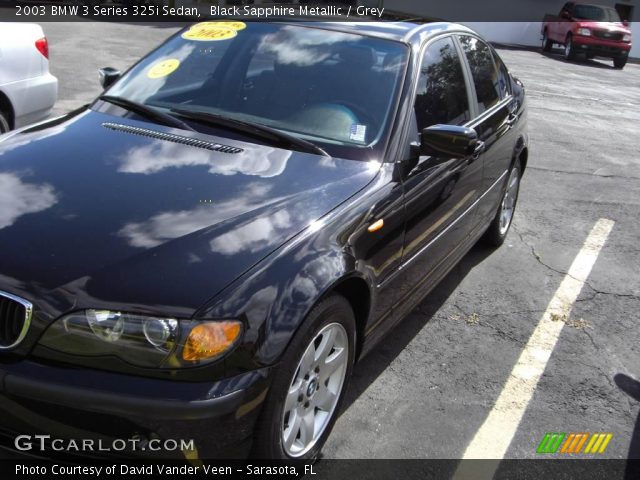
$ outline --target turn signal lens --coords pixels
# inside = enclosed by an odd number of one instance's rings
[[[219,355],[231,348],[239,337],[241,332],[241,323],[237,321],[213,321],[199,324],[191,330],[183,348],[182,356],[185,361],[196,361],[210,359]]]

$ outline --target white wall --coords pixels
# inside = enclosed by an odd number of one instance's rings
[[[541,46],[541,22],[464,22],[465,25],[471,28],[479,33],[488,40],[499,43],[529,46]],[[634,58],[640,58],[640,22],[633,22],[631,25],[633,43],[630,56]]]
[[[455,0],[442,1],[422,0],[384,0],[384,6],[389,9],[447,20],[458,20],[477,31],[490,41],[508,44],[531,46],[539,46],[541,22],[546,13],[557,14],[567,0],[492,0],[488,2],[477,1],[472,3],[468,0],[462,2]],[[633,41],[631,56],[640,59],[640,0],[593,0],[593,3],[611,6],[620,3],[634,6],[634,21],[631,26]],[[518,14],[525,18],[540,21],[522,22],[464,22],[464,18],[480,18],[501,15],[497,12],[512,12],[515,4],[518,9]],[[464,13],[460,12],[460,8],[464,8]],[[486,10],[491,7],[491,11]]]
[[[489,40],[500,43],[533,46],[539,46],[541,43],[540,35],[542,22],[464,22],[465,25],[476,31]]]

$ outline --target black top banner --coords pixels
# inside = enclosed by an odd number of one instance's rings
[[[411,21],[420,22],[441,20],[455,22],[538,22],[555,19],[561,21],[559,14],[565,0],[484,0],[451,0],[444,2],[440,0],[290,0],[286,1],[254,0],[150,0],[143,1],[121,0],[15,1],[0,0],[0,21],[24,22],[75,21],[169,22],[202,21],[210,19],[231,18],[246,21],[300,20],[313,21]]]

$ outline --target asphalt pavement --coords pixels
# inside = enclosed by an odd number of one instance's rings
[[[614,436],[601,458],[640,458],[640,393],[639,265],[640,160],[638,154],[640,115],[640,65],[628,64],[623,71],[612,69],[609,62],[566,63],[557,52],[549,55],[533,50],[498,49],[509,69],[526,84],[529,108],[530,155],[513,227],[504,246],[496,251],[477,245],[422,304],[374,351],[356,367],[344,410],[323,453],[330,458],[460,458],[493,408],[522,351],[596,221],[603,218],[615,222],[587,280],[564,325],[558,341],[506,453],[506,458],[539,458],[536,449],[546,432],[610,432]],[[104,65],[124,69],[177,30],[177,25],[140,25],[103,23],[42,24],[50,43],[51,70],[60,80],[59,98],[54,113],[63,113],[88,102],[100,93],[97,70]]]

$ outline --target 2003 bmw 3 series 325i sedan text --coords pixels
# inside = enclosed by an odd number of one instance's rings
[[[452,24],[370,23],[363,24],[206,22],[180,31],[122,75],[113,69],[100,70],[105,93],[92,104],[59,118],[0,137],[0,425],[5,435],[45,433],[65,438],[192,438],[201,457],[316,458],[335,421],[353,365],[429,292],[481,236],[498,246],[508,233],[528,155],[524,87],[512,77],[492,47],[467,28]]]

